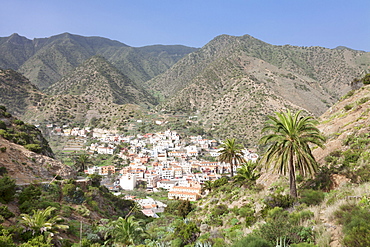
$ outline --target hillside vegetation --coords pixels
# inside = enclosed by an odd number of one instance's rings
[[[0,69],[0,104],[8,107],[8,111],[18,116],[22,116],[25,112],[28,106],[33,106],[37,104],[44,96],[32,83],[25,77],[18,73],[13,70],[6,70]]]
[[[10,177],[16,177],[27,170],[41,170],[40,174],[47,174],[44,169],[52,167],[48,161],[36,162],[37,156],[29,156],[28,160],[16,155],[26,149],[14,143],[14,139],[5,140],[0,137],[0,144],[7,148],[0,153],[0,160],[15,159],[11,167],[7,160],[2,164],[0,179],[1,206],[0,211],[3,231],[0,235],[0,243],[10,246],[20,245],[28,242],[32,246],[60,246],[107,246],[122,245],[145,246],[267,246],[288,245],[294,247],[338,247],[342,246],[355,247],[369,247],[370,175],[370,169],[367,162],[370,148],[370,143],[368,139],[370,86],[366,85],[357,90],[350,91],[324,114],[318,127],[327,138],[326,149],[313,149],[314,155],[320,164],[320,168],[313,178],[307,177],[297,174],[298,198],[290,197],[288,178],[265,170],[262,163],[247,163],[249,172],[243,173],[240,169],[234,178],[224,177],[204,184],[203,198],[192,205],[189,201],[169,201],[165,212],[157,219],[148,219],[138,212],[133,203],[114,196],[103,187],[99,186],[100,176],[93,175],[85,181],[66,180],[49,183],[44,185],[36,183],[23,187],[16,192],[16,182]],[[46,210],[51,210],[51,217],[45,217],[46,222],[55,220],[50,228],[45,228],[43,233],[40,225],[32,228],[29,223],[35,215],[45,215]],[[9,131],[13,124],[22,125],[20,121],[12,118],[3,108],[3,130]],[[126,231],[127,227],[134,227],[137,231],[130,232]],[[152,193],[151,196],[163,198],[163,194]],[[35,165],[29,168],[31,160]],[[81,237],[80,232],[81,226],[83,230]],[[15,167],[20,170],[16,174]]]
[[[68,33],[64,33],[47,38],[38,38],[30,40],[17,34],[0,38],[0,52],[2,56],[0,59],[0,68],[17,70],[27,77],[34,85],[43,90],[56,82],[66,75],[83,62],[93,56],[98,55],[102,56],[116,66],[121,72],[125,74],[133,81],[140,83],[162,73],[175,63],[184,55],[196,50],[196,48],[181,46],[149,46],[137,48],[131,47],[119,42],[99,37],[85,37]]]
[[[349,83],[356,77],[361,76],[368,70],[370,62],[369,53],[345,49],[341,50],[316,47],[275,46],[263,42],[247,35],[240,37],[224,35],[217,37],[199,50],[187,55],[167,71],[147,82],[147,86],[157,90],[164,99],[158,109],[170,113],[184,113],[197,116],[204,123],[208,130],[223,138],[232,136],[245,139],[248,144],[252,144],[256,141],[258,133],[267,114],[286,108],[306,110],[311,115],[318,116],[324,112],[343,95],[357,85]]]

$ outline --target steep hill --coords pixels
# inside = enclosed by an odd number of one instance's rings
[[[2,56],[0,59],[0,68],[11,69],[17,70],[26,76],[30,81],[41,89],[45,89],[59,80],[88,58],[95,55],[100,55],[104,57],[116,66],[132,80],[140,83],[162,73],[175,63],[184,55],[197,49],[181,46],[152,46],[137,48],[130,47],[122,43],[99,37],[85,37],[66,33],[47,38],[38,38],[30,40],[17,34],[0,38],[0,53]]]
[[[6,106],[10,112],[19,116],[23,114],[29,105],[36,105],[39,100],[44,97],[34,85],[30,83],[28,79],[13,70],[4,70],[0,69],[0,105]]]
[[[85,96],[91,102],[112,102],[118,104],[126,104],[128,103],[140,105],[152,105],[156,103],[155,99],[141,87],[134,83],[103,58],[102,57],[94,56],[86,61],[75,69],[61,80],[54,84],[45,91],[48,93],[54,95],[60,95],[65,94]]]
[[[265,115],[284,108],[301,108],[314,115],[319,116],[343,95],[351,89],[351,82],[353,78],[359,76],[369,70],[370,60],[370,53],[345,49],[340,50],[314,47],[275,46],[263,42],[247,35],[240,37],[223,35],[216,38],[199,50],[187,55],[167,71],[147,82],[147,86],[157,91],[163,96],[164,100],[159,109],[168,112],[183,112],[196,115],[203,121],[207,127],[214,130],[221,137],[234,136],[245,139],[246,135],[250,144],[255,141]]]
[[[370,154],[370,117],[369,113],[370,109],[370,86],[367,85],[359,89],[348,92],[341,100],[329,109],[326,113],[321,116],[321,124],[317,127],[324,133],[327,138],[326,148],[322,150],[320,149],[314,150],[314,154],[317,160],[322,164],[330,168],[330,172],[334,174],[341,174],[352,180],[352,182],[370,181],[370,174],[368,170],[368,161]]]
[[[39,130],[34,126],[26,123],[14,117],[8,112],[4,106],[0,106],[0,167],[6,170],[9,175],[15,179],[17,183],[29,183],[35,180],[45,179],[50,180],[57,174],[62,177],[69,178],[73,177],[77,174],[70,167],[66,166],[60,162],[53,159],[54,154]]]
[[[145,108],[153,103],[153,98],[110,65],[102,58],[96,57],[89,60],[96,65],[87,70],[93,74],[89,75],[76,69],[75,76],[67,77],[72,81],[66,81],[65,89],[65,93],[69,92],[72,95],[47,95],[42,93],[23,76],[19,73],[13,70],[0,70],[0,100],[0,104],[5,106],[9,112],[27,122],[37,125],[45,125],[50,123],[64,125],[64,124],[81,125],[115,129],[123,127],[129,119],[133,118],[142,117],[146,111]],[[79,89],[79,95],[77,93],[79,85],[83,85],[84,89]],[[116,104],[112,101],[127,103],[123,105]],[[73,92],[72,83],[77,91]],[[143,109],[138,104],[145,106]],[[111,71],[106,75],[105,71]]]

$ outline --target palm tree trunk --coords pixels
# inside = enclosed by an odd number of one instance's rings
[[[295,169],[293,159],[293,155],[290,156],[289,165],[289,173],[290,191],[290,195],[295,198],[297,197],[296,181],[295,174]]]
[[[231,177],[235,176],[234,175],[234,170],[233,172],[234,166],[234,157],[231,161],[230,165],[231,169]]]

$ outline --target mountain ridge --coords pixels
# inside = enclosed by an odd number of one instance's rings
[[[95,55],[100,55],[104,57],[113,64],[133,81],[141,82],[158,74],[163,72],[176,62],[183,55],[196,50],[196,48],[181,46],[168,46],[169,53],[167,53],[167,46],[161,46],[162,50],[162,56],[157,56],[158,47],[152,46],[138,48],[132,47],[120,42],[100,37],[86,37],[67,33],[64,33],[46,38],[36,38],[31,40],[17,34],[13,34],[9,37],[4,37],[0,38],[0,54],[4,54],[0,60],[0,68],[7,68],[16,70],[26,76],[34,84],[42,90],[53,84],[67,74],[84,61]],[[129,60],[125,57],[125,53],[131,53]],[[177,53],[172,52],[177,49]],[[132,71],[132,73],[126,73]]]
[[[266,115],[289,108],[294,109],[303,109],[310,115],[319,116],[355,85],[350,83],[354,78],[369,71],[370,65],[370,53],[347,50],[335,50],[318,47],[275,46],[256,39],[248,35],[238,37],[225,35],[220,35],[199,50],[185,56],[177,63],[164,73],[146,82],[147,87],[152,87],[162,95],[162,103],[156,108],[161,111],[173,113],[185,113],[193,115],[199,115],[199,119],[205,124],[208,130],[213,130],[223,138],[234,136],[243,139],[252,132],[253,136],[248,143],[254,142],[259,138],[256,134],[261,128]],[[247,126],[240,132],[242,126]]]

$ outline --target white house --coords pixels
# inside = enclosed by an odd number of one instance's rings
[[[125,190],[133,190],[136,186],[137,181],[136,176],[129,173],[125,174],[126,175],[121,176],[120,181],[120,187]]]

